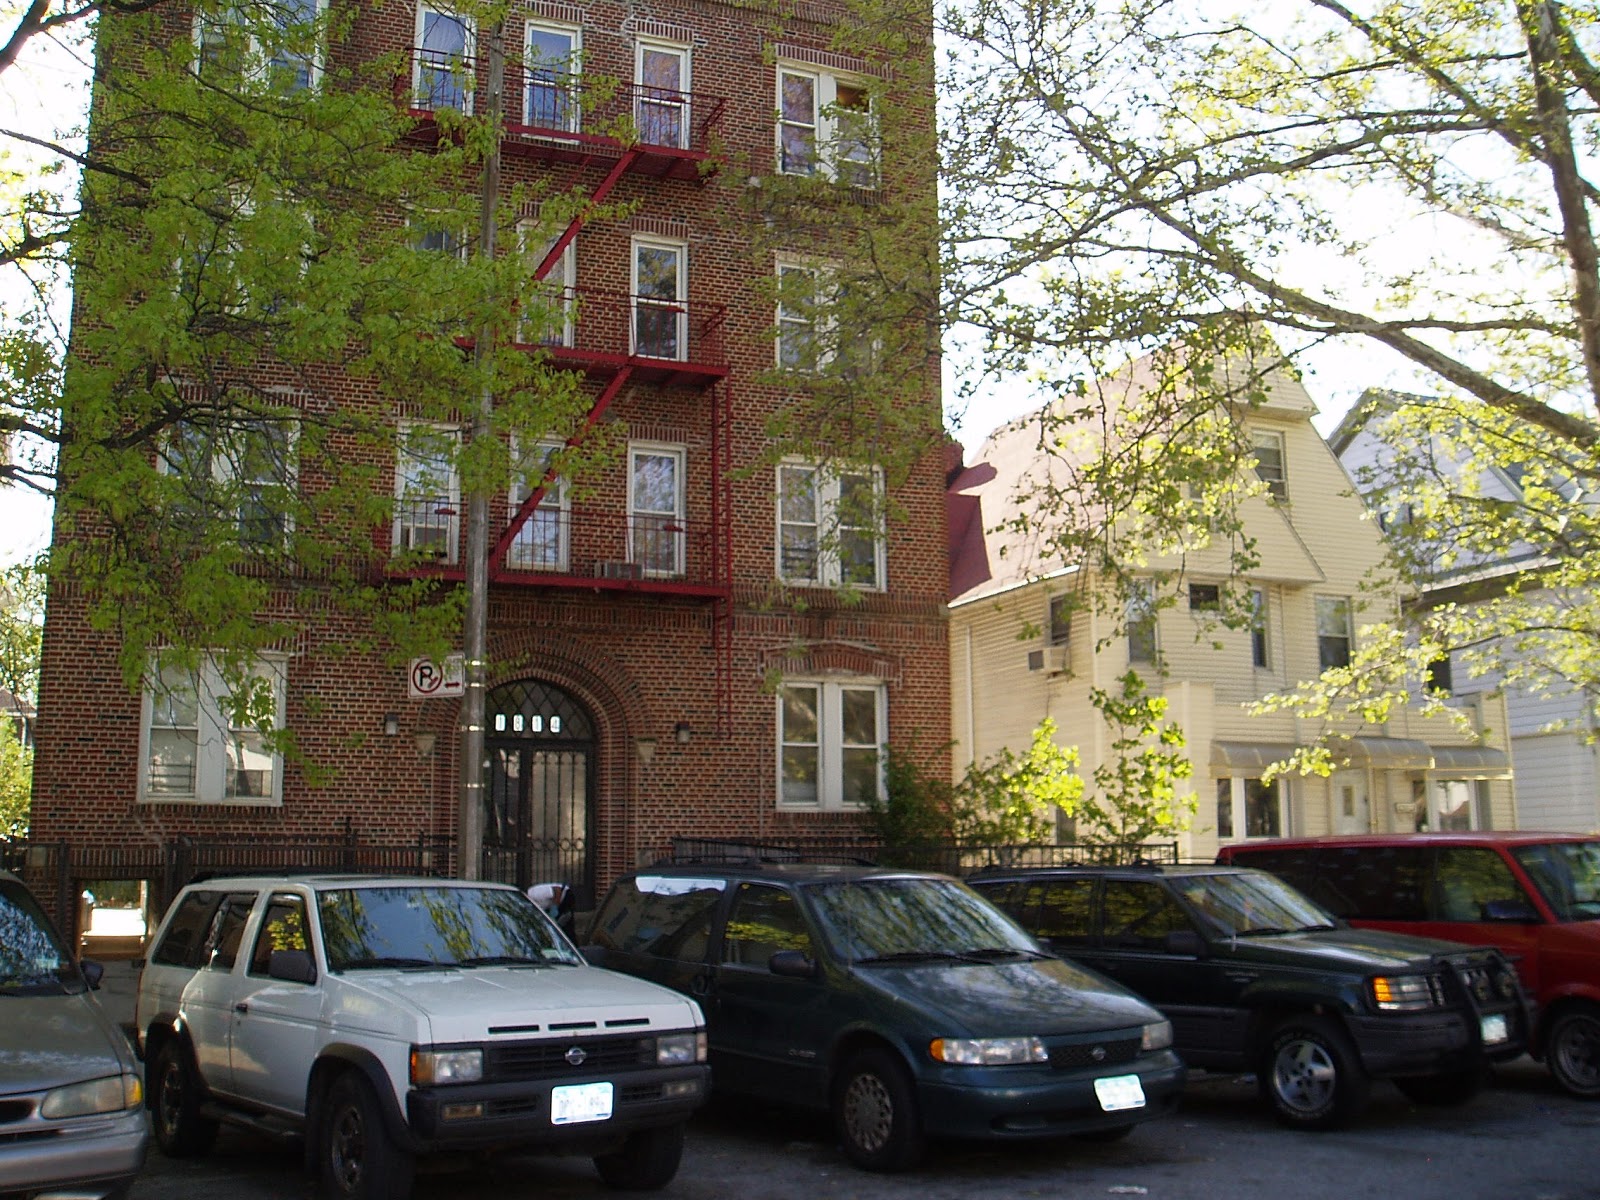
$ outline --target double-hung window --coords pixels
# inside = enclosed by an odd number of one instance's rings
[[[840,680],[786,681],[779,690],[777,715],[780,765],[778,795],[778,807],[804,809],[857,809],[882,796],[882,761],[887,715],[886,689],[879,681],[844,679]]]
[[[1064,647],[1070,644],[1072,622],[1076,607],[1076,598],[1069,592],[1050,597],[1048,604],[1046,638],[1048,645]]]
[[[818,268],[779,262],[777,269],[777,366],[784,370],[811,371],[818,365],[819,353],[816,309],[820,274]]]
[[[281,755],[272,745],[269,735],[251,717],[265,712],[268,731],[283,728],[286,661],[282,656],[263,656],[254,663],[238,690],[231,687],[216,663],[208,659],[196,670],[171,665],[151,672],[143,700],[141,798],[146,803],[220,803],[273,805],[281,803]]]
[[[1280,431],[1252,430],[1250,437],[1256,476],[1266,484],[1269,496],[1277,500],[1288,500],[1284,435]]]
[[[846,585],[876,590],[883,589],[885,552],[882,517],[882,480],[876,469],[844,470],[794,462],[779,465],[777,475],[778,548],[777,567],[779,578],[788,583],[828,586]]]
[[[1248,838],[1279,837],[1285,833],[1284,806],[1281,781],[1268,782],[1258,778],[1236,778],[1224,777],[1216,780],[1216,828],[1219,841],[1242,836]]]
[[[573,302],[576,292],[576,238],[568,242],[546,275],[525,294],[527,305],[520,317],[518,339],[523,342],[547,346],[570,347],[574,344]],[[556,244],[559,236],[541,236],[536,222],[524,222],[518,227],[521,249],[530,274],[537,271]]]
[[[568,569],[569,551],[570,502],[566,480],[548,473],[552,459],[562,446],[555,442],[538,442],[522,452],[514,445],[512,449],[513,476],[508,493],[510,516],[514,516],[536,486],[543,489],[537,505],[517,534],[507,553],[507,564],[516,569],[564,572]]]
[[[427,111],[452,109],[465,113],[472,112],[472,75],[474,67],[475,26],[472,19],[429,4],[420,4],[417,10],[416,31],[416,48],[413,66],[413,89],[417,108]]]
[[[859,188],[876,188],[878,175],[877,124],[870,91],[863,82],[809,67],[779,63],[777,71],[778,109],[776,154],[780,174],[821,175],[842,180]]]
[[[524,50],[525,89],[523,103],[523,122],[535,129],[576,132],[580,124],[579,86],[581,69],[581,32],[577,27],[531,23],[526,26]]]
[[[687,274],[686,270],[687,246],[680,242],[635,238],[633,244],[633,353],[643,357],[684,361],[688,356]]]
[[[396,505],[392,542],[395,552],[416,554],[448,563],[456,562],[459,530],[459,488],[455,465],[457,434],[453,429],[420,423],[401,427],[396,468]]]
[[[240,544],[256,550],[282,550],[293,525],[292,513],[297,485],[293,430],[288,421],[262,418],[241,418],[224,424],[204,425],[181,423],[175,427],[158,455],[158,471],[175,478],[183,493],[178,505],[200,520],[223,520],[235,525]]]
[[[1268,632],[1268,618],[1269,612],[1267,595],[1264,589],[1253,589],[1250,594],[1249,630],[1253,667],[1265,669],[1270,667]]]
[[[1350,666],[1353,642],[1350,600],[1345,597],[1317,596],[1315,600],[1315,609],[1320,671]]]
[[[690,51],[688,47],[667,43],[640,41],[636,49],[636,87],[635,118],[639,140],[642,144],[680,149],[688,148],[692,113],[690,105]]]
[[[1158,648],[1156,598],[1155,585],[1151,580],[1135,580],[1126,602],[1125,619],[1128,644],[1128,660],[1130,664],[1153,664],[1156,660]]]
[[[242,79],[262,82],[284,95],[316,87],[321,77],[320,21],[326,9],[325,0],[278,0],[264,9],[230,4],[198,12],[195,22],[196,71],[204,79],[226,85]]]
[[[635,443],[630,449],[629,488],[628,561],[638,566],[645,575],[658,577],[682,575],[685,567],[684,486],[684,451],[681,447]]]

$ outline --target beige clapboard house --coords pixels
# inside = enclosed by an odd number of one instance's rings
[[[1086,780],[1108,752],[1109,731],[1088,699],[1091,687],[1112,690],[1130,666],[1169,702],[1168,717],[1184,731],[1197,812],[1179,847],[1185,857],[1208,859],[1219,844],[1248,838],[1374,831],[1515,827],[1516,817],[1503,700],[1486,694],[1468,701],[1471,733],[1445,717],[1402,706],[1384,725],[1329,724],[1282,713],[1252,714],[1252,703],[1345,662],[1362,638],[1362,625],[1391,616],[1400,599],[1391,589],[1378,591],[1371,577],[1383,561],[1383,541],[1342,467],[1311,422],[1316,408],[1300,382],[1281,372],[1270,377],[1265,402],[1233,412],[1257,453],[1257,473],[1268,491],[1242,501],[1245,532],[1255,540],[1258,562],[1242,579],[1230,579],[1228,549],[1211,544],[1141,566],[1156,587],[1171,588],[1177,602],[1121,633],[1122,621],[1073,602],[1097,582],[1044,548],[1035,519],[1028,534],[999,529],[1008,519],[1028,512],[1031,481],[1064,474],[1059,458],[1044,450],[1038,413],[997,429],[950,486],[952,730],[957,770],[1006,746],[1020,752],[1044,717],[1055,719],[1061,744],[1078,747]],[[1329,778],[1295,775],[1264,782],[1264,767],[1322,738],[1340,747],[1341,768]],[[1257,616],[1254,629],[1226,629],[1207,619],[1226,588],[1243,589]],[[1145,385],[1137,363],[1109,386],[1127,392]]]

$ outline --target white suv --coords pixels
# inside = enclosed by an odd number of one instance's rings
[[[500,884],[361,876],[219,878],[186,886],[166,913],[140,980],[136,1022],[157,1144],[171,1157],[205,1153],[222,1120],[285,1136],[304,1135],[306,1162],[328,1197],[394,1200],[409,1194],[415,1156],[437,1151],[553,1151],[591,1155],[606,1183],[631,1190],[661,1188],[677,1173],[686,1119],[708,1092],[703,1015],[693,1001],[666,989],[591,966],[520,891]]]

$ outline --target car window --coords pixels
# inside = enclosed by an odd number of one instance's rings
[[[417,969],[575,964],[580,961],[549,919],[521,892],[507,887],[415,886],[359,886],[319,891],[317,901],[322,947],[331,971],[365,969]]]
[[[22,885],[4,879],[0,884],[0,990],[44,986],[58,989],[64,982],[59,973],[71,963],[67,952],[54,935],[46,918],[31,895]]]
[[[1180,877],[1174,881],[1174,888],[1211,933],[1228,937],[1302,932],[1336,927],[1333,917],[1279,878],[1264,871],[1246,870],[1234,872],[1201,873]]]
[[[1600,841],[1555,843],[1518,847],[1514,852],[1518,861],[1529,874],[1562,922],[1600,919]]]
[[[1094,897],[1095,880],[1091,878],[1055,879],[1029,888],[1030,892],[1038,889],[1036,936],[1060,942],[1087,944],[1093,933]]]
[[[153,963],[185,967],[197,966],[199,954],[223,893],[217,891],[190,891],[181,898],[162,938],[151,956]]]
[[[241,893],[228,894],[219,908],[213,920],[205,957],[206,968],[214,970],[227,971],[233,968],[243,936],[245,925],[257,898],[257,893]]]
[[[727,883],[721,879],[642,875],[616,884],[591,930],[590,941],[607,949],[698,962],[706,957],[713,911]]]
[[[998,908],[1015,918],[1022,920],[1028,912],[1028,895],[1037,893],[1036,885],[1027,884],[1022,881],[995,881],[971,880],[968,885]]]
[[[1419,847],[1362,846],[1329,848],[1324,857],[1318,888],[1313,897],[1340,917],[1360,919],[1420,921],[1426,919],[1424,850]]]
[[[248,973],[257,976],[268,976],[272,952],[276,950],[296,950],[309,951],[311,947],[307,933],[304,900],[297,894],[281,894],[273,897],[270,901],[252,951]]]
[[[1440,847],[1436,853],[1433,891],[1434,919],[1445,921],[1481,922],[1487,919],[1487,905],[1492,901],[1512,902],[1532,908],[1531,903],[1514,877],[1508,864],[1494,850],[1477,847]]]
[[[723,963],[766,967],[771,956],[779,951],[794,950],[811,957],[813,953],[812,941],[803,916],[793,894],[785,889],[763,884],[741,883],[735,893],[725,930],[722,951]]]
[[[1036,944],[997,909],[968,888],[950,879],[888,877],[809,885],[806,890],[823,925],[823,932],[841,956],[855,962],[925,956],[931,959],[978,950],[1026,953],[1036,952]]]
[[[1137,880],[1105,880],[1103,896],[1103,937],[1107,946],[1163,950],[1167,933],[1193,929],[1193,924],[1183,909],[1161,884]]]

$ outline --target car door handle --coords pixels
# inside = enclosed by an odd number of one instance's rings
[[[249,1005],[244,1002],[239,1002],[234,1005],[234,1012],[241,1014],[247,1014],[249,1011]]]
[[[1230,982],[1237,983],[1248,983],[1253,982],[1259,977],[1258,973],[1250,972],[1227,972],[1226,977]]]

